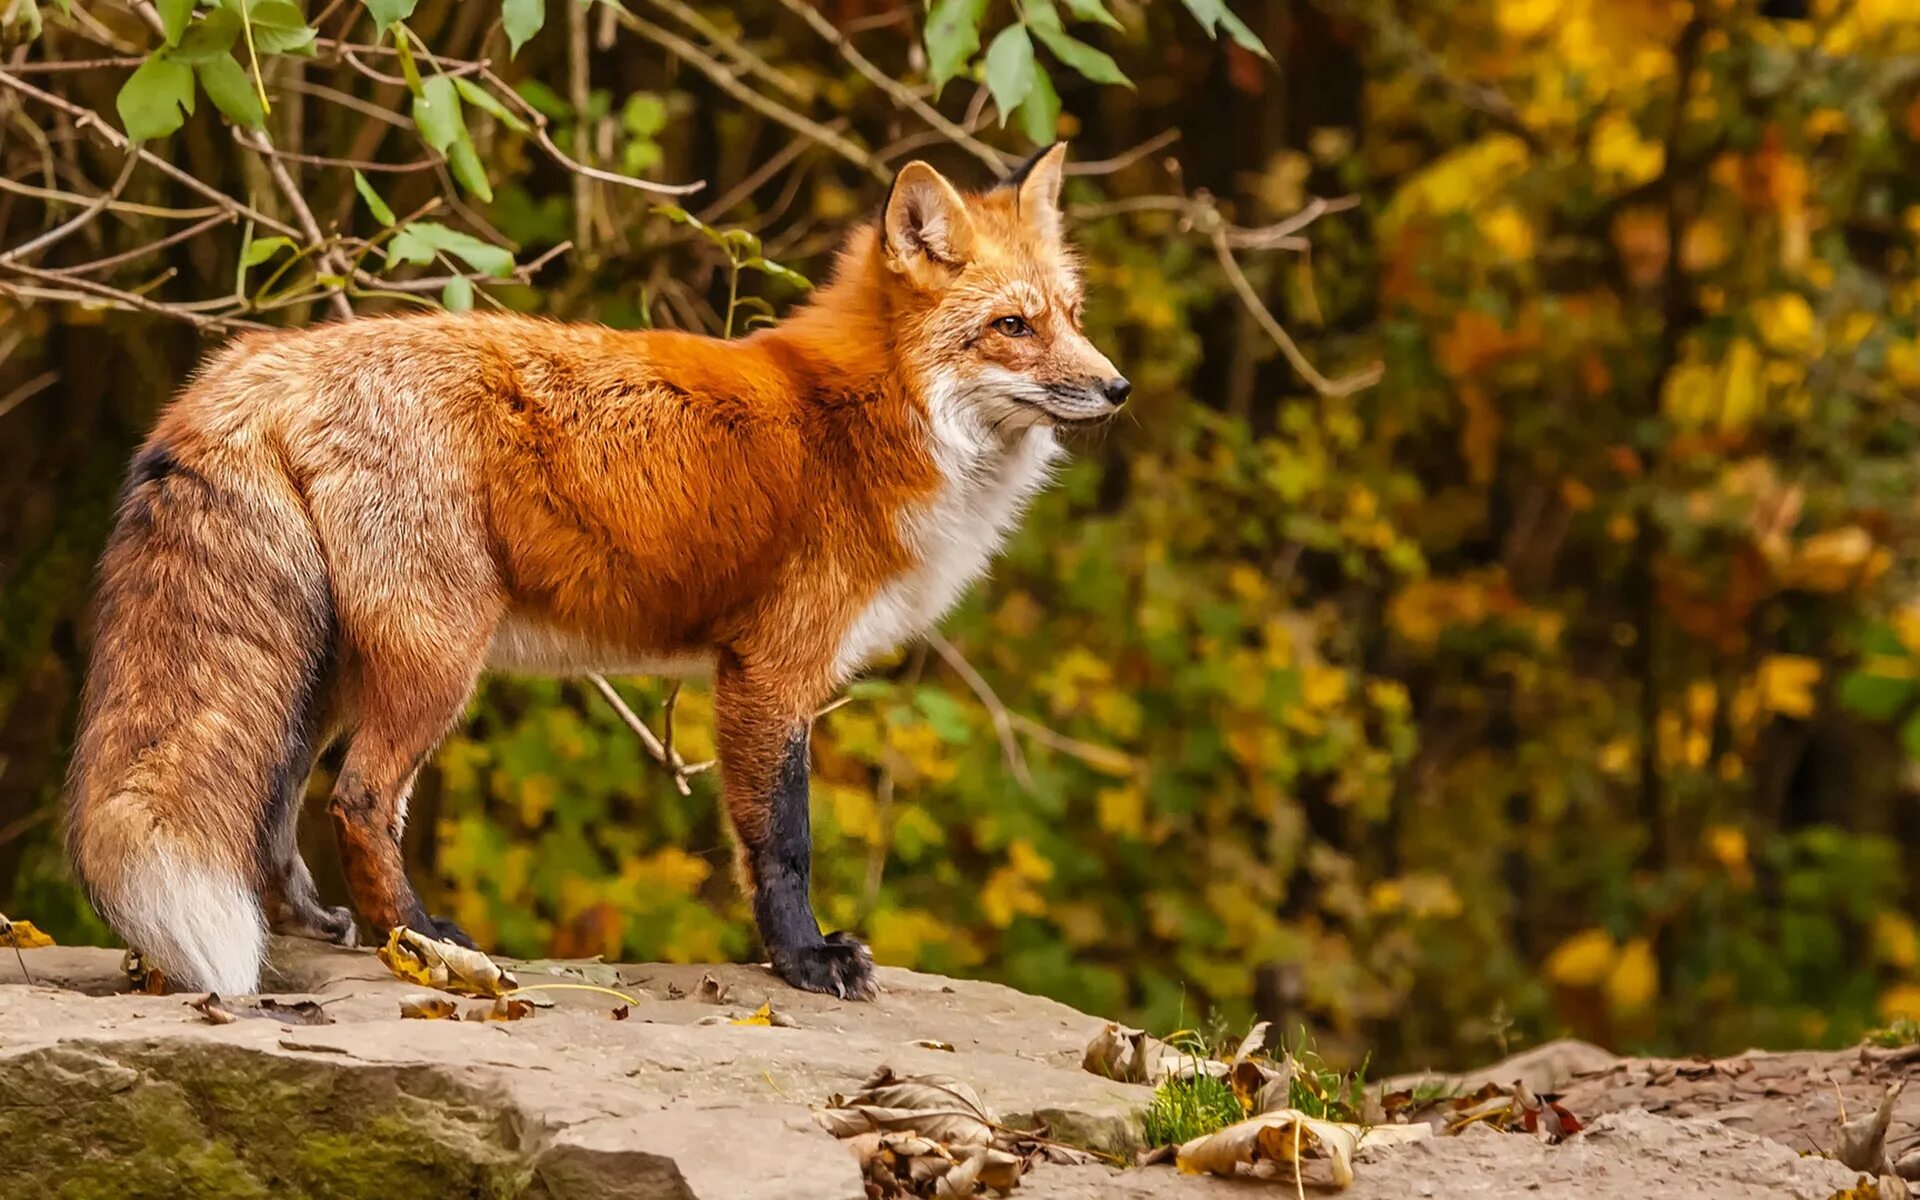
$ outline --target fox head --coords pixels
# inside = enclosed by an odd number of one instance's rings
[[[934,421],[962,421],[1004,438],[1037,425],[1082,425],[1109,418],[1127,398],[1131,385],[1081,331],[1082,286],[1076,258],[1065,241],[1060,201],[1066,145],[1057,142],[993,188],[963,196],[945,177],[922,161],[911,162],[898,173],[884,207],[879,232],[880,254],[887,271],[896,344],[920,377]]]

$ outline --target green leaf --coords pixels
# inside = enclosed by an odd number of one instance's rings
[[[1047,145],[1057,140],[1060,100],[1047,71],[1036,64],[1033,88],[1019,110],[1022,130],[1026,137],[1035,144]]]
[[[177,45],[190,22],[197,0],[158,0],[157,6],[161,19],[166,41],[169,46]]]
[[[282,54],[311,55],[317,31],[307,25],[301,9],[291,0],[257,0],[248,6],[247,18],[251,25],[254,46],[260,54]]]
[[[1210,36],[1217,38],[1222,28],[1233,41],[1270,62],[1274,61],[1271,54],[1260,40],[1228,6],[1225,0],[1182,0],[1183,4]]]
[[[507,107],[489,90],[465,77],[455,77],[454,82],[460,97],[473,106],[488,113],[515,132],[524,134],[530,132],[530,127]]]
[[[177,48],[168,52],[168,57],[182,63],[197,64],[228,55],[241,31],[241,23],[238,15],[231,9],[217,8],[206,13],[186,30]]]
[[[1102,0],[1065,0],[1068,10],[1076,19],[1096,22],[1117,30],[1124,27],[1106,8]]]
[[[1869,720],[1884,721],[1894,718],[1911,702],[1916,693],[1916,681],[1873,674],[1863,670],[1850,673],[1843,679],[1838,692],[1839,701],[1844,708]]]
[[[1274,61],[1271,53],[1257,35],[1235,14],[1222,5],[1221,24],[1233,41],[1270,63]]]
[[[622,127],[631,134],[643,137],[650,137],[664,129],[668,118],[668,112],[665,102],[658,96],[650,93],[638,92],[629,97],[622,109],[621,119]]]
[[[463,187],[483,202],[492,202],[493,192],[485,169],[470,138],[463,129],[459,139],[448,152],[448,161],[453,174]]]
[[[509,38],[511,56],[516,56],[520,48],[542,29],[546,16],[546,0],[503,0],[502,9],[503,26]]]
[[[373,216],[384,226],[391,227],[395,222],[395,215],[391,209],[378,194],[371,183],[357,168],[353,173],[355,188]]]
[[[1920,713],[1916,713],[1905,722],[1901,730],[1901,743],[1909,758],[1920,760]]]
[[[432,222],[419,221],[404,227],[388,244],[387,261],[389,266],[399,263],[430,265],[439,253],[449,254],[464,262],[473,270],[498,277],[510,276],[515,265],[511,252],[460,231]]]
[[[243,251],[240,262],[243,269],[255,266],[268,261],[281,250],[294,248],[294,242],[289,238],[282,236],[274,236],[250,241]]]
[[[961,72],[980,47],[979,28],[987,10],[987,0],[934,0],[923,35],[929,59],[929,74],[937,95],[947,82]]]
[[[148,58],[128,79],[117,94],[116,107],[128,137],[140,141],[164,136],[178,130],[194,109],[193,73],[189,67],[156,53]]]
[[[411,16],[419,0],[365,0],[367,8],[380,28],[384,29]]]
[[[422,137],[433,150],[450,155],[450,148],[465,135],[457,90],[453,80],[442,74],[424,80],[423,94],[413,101],[413,117]]]
[[[1066,33],[1057,11],[1049,0],[1037,0],[1027,6],[1028,23],[1033,32],[1056,58],[1086,78],[1097,83],[1133,86],[1111,57]]]
[[[743,261],[741,265],[746,268],[757,270],[772,278],[778,279],[798,288],[804,289],[812,287],[810,280],[796,271],[780,263],[757,255]]]
[[[15,11],[17,15],[14,19],[23,26],[26,40],[31,41],[39,38],[43,30],[43,18],[36,0],[23,0]],[[0,15],[4,15],[4,10],[0,10]]]
[[[224,55],[196,64],[195,69],[201,85],[218,109],[236,123],[248,128],[258,129],[263,127],[265,117],[254,82],[245,69],[230,55]]]
[[[572,119],[573,111],[570,103],[550,87],[536,79],[526,79],[516,85],[516,91],[534,110],[551,121],[567,121]]]
[[[443,290],[442,301],[444,308],[453,312],[462,312],[469,311],[473,308],[475,291],[473,284],[465,276],[456,275],[449,279]]]
[[[1033,46],[1025,27],[1013,24],[1000,32],[988,48],[984,64],[985,81],[997,107],[1002,125],[1029,94],[1034,84],[1035,67]]]

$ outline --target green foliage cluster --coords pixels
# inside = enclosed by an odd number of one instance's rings
[[[935,0],[912,29],[859,25],[862,53],[928,98],[984,88],[1015,146],[1078,134],[1080,157],[1109,156],[1177,121],[1190,177],[1223,206],[1197,210],[1153,157],[1071,184],[1094,336],[1134,378],[1137,414],[1079,452],[944,635],[882,664],[815,728],[816,892],[824,922],[864,930],[881,962],[997,980],[1159,1029],[1194,1009],[1308,1025],[1332,1062],[1421,1066],[1563,1033],[1685,1051],[1842,1041],[1920,1013],[1912,852],[1920,743],[1920,413],[1920,27],[1896,0],[1817,1],[1808,21],[1771,21],[1743,0],[1469,0],[1465,3],[1173,4]],[[334,170],[325,182],[392,268],[466,269],[440,300],[736,333],[790,303],[824,272],[838,230],[878,199],[872,171],[811,152],[721,213],[574,187],[532,152],[537,131],[650,180],[709,175],[723,194],[790,138],[697,75],[624,50],[575,91],[546,4],[505,3],[494,41],[509,93],[434,71],[455,5],[369,4],[405,78],[414,139],[443,154],[476,223],[413,217],[434,181]],[[682,795],[590,688],[574,682],[492,680],[421,782],[415,855],[438,904],[486,943],[513,954],[705,961],[754,951],[710,772]],[[161,5],[166,43],[117,84],[128,133],[157,139],[194,122],[194,82],[238,125],[272,122],[254,54],[301,55],[278,0]],[[894,101],[776,3],[697,9],[776,71],[793,106],[874,148],[893,135]],[[1358,392],[1309,387],[1237,297],[1222,251],[1328,376],[1383,360],[1384,380]],[[25,914],[66,935],[89,933],[39,829],[13,864]],[[320,270],[284,239],[236,237],[237,269],[287,272],[255,289],[264,302]],[[1361,202],[1306,229],[1310,256],[1252,234],[1322,194]],[[675,748],[691,762],[712,755],[710,698],[694,684],[676,702]],[[24,571],[0,577],[26,630],[14,662],[57,653]],[[574,238],[573,267],[540,290],[506,281],[531,250]],[[666,685],[620,680],[636,710],[657,722]],[[1206,216],[1237,222],[1217,247]]]

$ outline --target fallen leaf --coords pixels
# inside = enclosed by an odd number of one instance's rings
[[[1259,1115],[1288,1108],[1291,1093],[1292,1063],[1290,1058],[1281,1069],[1245,1057],[1233,1064],[1228,1079],[1235,1096],[1249,1115]]]
[[[1835,1141],[1834,1157],[1850,1169],[1878,1174],[1894,1174],[1894,1168],[1888,1157],[1885,1144],[1895,1104],[1905,1086],[1905,1080],[1889,1084],[1876,1111],[1851,1120],[1842,1119]]]
[[[630,1015],[630,1006],[623,1004],[614,1006],[607,1014],[608,1018],[615,1021],[623,1021],[628,1019]]]
[[[134,992],[151,995],[161,995],[167,991],[167,979],[162,969],[148,965],[138,951],[130,948],[123,955],[121,966]]]
[[[32,949],[50,947],[56,944],[53,938],[37,929],[30,920],[10,920],[4,914],[0,914],[0,944],[19,949]]]
[[[457,1004],[451,999],[444,996],[432,995],[423,995],[400,1000],[400,1012],[403,1019],[447,1019],[455,1017],[457,1013]]]
[[[729,1024],[751,1026],[769,1026],[773,1025],[771,1002],[767,1000],[750,1016],[732,1019]]]
[[[1291,1163],[1298,1172],[1301,1160],[1311,1153],[1326,1157],[1336,1185],[1345,1188],[1353,1182],[1352,1158],[1364,1135],[1370,1145],[1393,1144],[1418,1140],[1431,1136],[1431,1129],[1426,1125],[1384,1126],[1368,1129],[1355,1125],[1321,1120],[1291,1108],[1257,1116],[1184,1143],[1176,1150],[1176,1162],[1182,1173],[1235,1175],[1241,1166],[1255,1166],[1266,1161]]]
[[[229,1024],[239,1019],[265,1019],[289,1026],[315,1026],[335,1023],[319,1003],[310,1000],[286,1004],[265,997],[252,1004],[225,1002],[218,994],[209,993],[199,1001],[189,1002],[191,1007],[201,1012],[211,1024]]]
[[[1241,1042],[1229,1062],[1236,1063],[1249,1059],[1264,1048],[1270,1024],[1266,1020],[1255,1024]]]
[[[1180,1052],[1144,1031],[1109,1022],[1089,1043],[1083,1055],[1082,1066],[1086,1071],[1124,1082],[1151,1083],[1170,1078],[1186,1078],[1200,1071],[1219,1078],[1225,1076],[1230,1069],[1227,1063]]]
[[[522,1020],[532,1016],[535,1010],[534,1006],[526,1000],[502,995],[494,998],[490,1004],[477,1004],[470,1007],[462,1018],[467,1021],[489,1021],[502,1022]]]
[[[710,974],[704,974],[694,994],[695,999],[704,1003],[720,1005],[731,1002],[731,988],[721,983]]]
[[[485,997],[499,996],[519,986],[517,980],[482,953],[425,936],[404,926],[392,928],[386,944],[379,949],[378,956],[395,975],[410,982],[458,994]]]
[[[910,1044],[922,1048],[953,1053],[957,1052],[955,1046],[948,1042],[931,1039],[916,1039]]]
[[[815,1111],[816,1120],[837,1137],[849,1137],[874,1130],[893,1132],[911,1131],[949,1145],[984,1145],[992,1141],[998,1122],[969,1084],[944,1075],[897,1076],[885,1065],[866,1081],[861,1091],[849,1097],[834,1096],[827,1109]]]

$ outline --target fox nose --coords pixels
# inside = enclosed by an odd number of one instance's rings
[[[1118,407],[1124,405],[1130,395],[1131,389],[1131,382],[1123,377],[1116,377],[1107,381],[1103,386],[1103,392],[1105,397],[1113,406]]]

